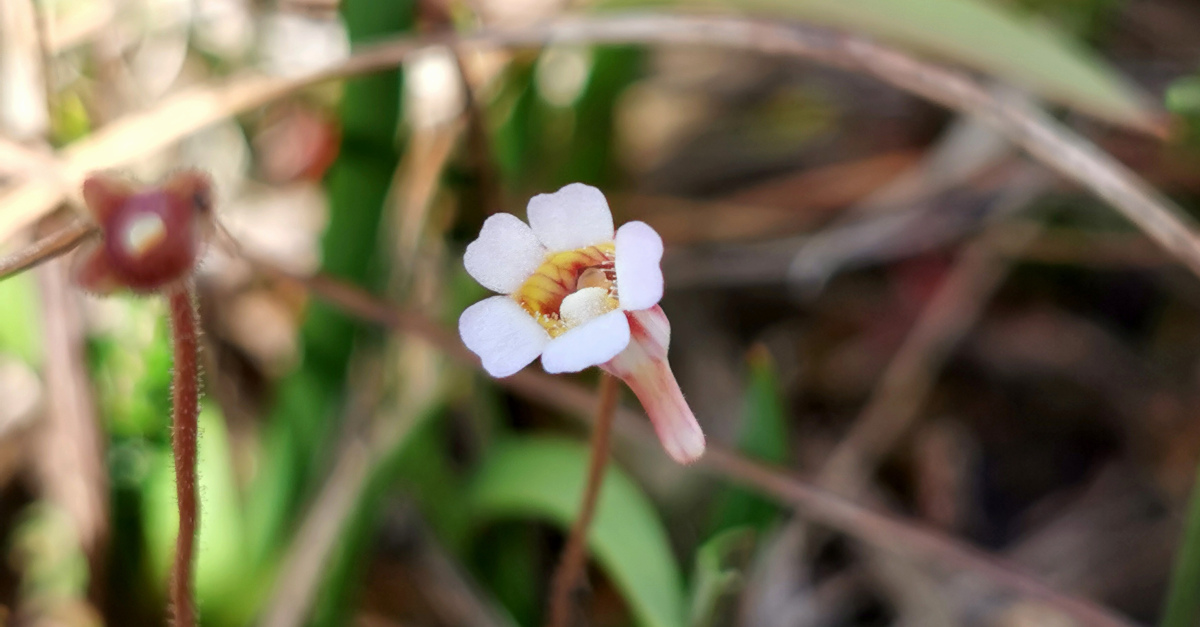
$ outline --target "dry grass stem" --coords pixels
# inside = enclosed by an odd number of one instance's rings
[[[376,359],[365,359],[360,384],[353,389],[343,421],[346,431],[336,451],[334,465],[298,529],[282,562],[279,577],[259,623],[260,627],[295,627],[305,623],[325,575],[329,556],[337,546],[339,538],[347,519],[361,495],[377,456],[365,434],[369,429],[370,418],[377,410],[383,387],[381,363]]]
[[[96,233],[96,228],[92,223],[82,220],[76,220],[67,226],[55,231],[13,254],[0,259],[0,280],[38,265],[43,262],[68,253],[89,237]]]

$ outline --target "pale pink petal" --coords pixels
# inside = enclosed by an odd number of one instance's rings
[[[630,340],[630,327],[624,312],[616,310],[593,319],[582,325],[569,330],[549,342],[542,355],[542,366],[547,373],[577,372],[588,367],[605,363],[625,349]]]
[[[511,214],[501,213],[489,217],[484,223],[478,238],[467,247],[464,257],[464,264],[469,274],[483,286],[496,292],[507,294],[517,290],[545,259],[546,252],[529,226]]]
[[[647,224],[635,221],[624,224],[616,233],[615,246],[615,268],[619,302],[622,309],[632,311],[646,309],[657,304],[663,295],[664,283],[660,264],[663,252],[663,244],[659,235]]]
[[[475,304],[465,310],[459,320],[459,331],[465,346],[481,358],[484,369],[494,377],[501,378],[514,374],[537,358],[550,340],[548,332],[515,301],[505,296],[493,296]]]
[[[622,379],[636,395],[651,421],[663,447],[670,456],[679,463],[691,463],[703,455],[706,447],[705,436],[683,396],[666,358],[669,339],[669,322],[659,306],[648,309],[629,313],[628,318],[631,329],[631,340],[626,349],[601,367],[609,373]]]
[[[663,448],[676,462],[683,464],[694,462],[702,456],[706,448],[706,440],[702,430],[684,397],[669,366],[664,359],[647,363],[640,368],[631,372],[623,379],[638,398],[651,421]]]
[[[530,225],[537,237],[548,250],[555,252],[575,249],[612,241],[614,228],[612,215],[604,195],[599,189],[579,183],[573,183],[552,194],[541,194],[533,197],[528,203],[527,212]]]

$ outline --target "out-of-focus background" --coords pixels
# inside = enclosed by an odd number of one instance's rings
[[[738,0],[707,4],[498,0],[0,0],[0,255],[16,251],[81,213],[71,191],[86,171],[108,168],[147,182],[189,165],[212,173],[222,227],[196,277],[204,333],[200,468],[202,515],[196,589],[202,625],[510,626],[542,623],[551,575],[578,505],[588,455],[586,414],[598,373],[497,383],[457,357],[448,341],[428,341],[487,292],[464,274],[460,255],[490,212],[523,213],[527,198],[579,180],[603,188],[619,223],[642,219],[663,234],[672,366],[713,447],[767,463],[795,485],[816,486],[860,505],[841,518],[750,489],[712,465],[676,466],[634,416],[622,415],[575,615],[578,625],[667,627],[1046,626],[1084,625],[1068,601],[1085,601],[1139,625],[1158,622],[1185,542],[1185,515],[1200,449],[1200,279],[1094,192],[1026,154],[995,127],[903,89],[904,67],[864,69],[843,57],[794,56],[748,29],[740,42],[673,35],[671,20],[793,29],[802,42],[876,41],[889,51],[954,69],[995,102],[1089,141],[1189,212],[1200,198],[1200,6],[1189,0]],[[55,260],[0,283],[0,625],[161,626],[176,523],[170,444],[170,347],[161,299],[87,296],[69,284],[69,259]],[[900,526],[986,553],[1059,596],[1040,595],[860,517],[893,513]],[[519,48],[480,39],[422,48],[347,79],[360,48],[440,34],[518,33]],[[396,328],[340,312],[348,285],[427,319]],[[607,44],[617,19],[631,41]],[[324,293],[290,275],[333,281]]]

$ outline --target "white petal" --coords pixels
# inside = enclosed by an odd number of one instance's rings
[[[517,290],[545,259],[546,252],[529,226],[511,214],[499,213],[488,218],[484,223],[478,238],[467,247],[464,257],[464,264],[469,274],[484,287],[494,291],[507,294]]]
[[[625,224],[617,231],[615,245],[615,268],[618,297],[621,309],[632,311],[642,310],[656,305],[663,295],[664,283],[660,263],[663,252],[663,244],[659,235],[646,223],[634,221]]]
[[[542,356],[542,366],[547,373],[577,372],[588,367],[605,363],[621,352],[630,342],[630,328],[624,311],[616,310],[596,318],[580,326],[569,330],[549,342]]]
[[[528,203],[527,212],[530,225],[541,243],[552,252],[571,250],[595,244],[613,241],[613,219],[604,195],[599,189],[579,183],[573,183],[552,194],[541,194],[533,197]]]
[[[465,346],[481,358],[484,369],[494,377],[500,378],[509,376],[517,372],[537,358],[550,340],[548,332],[511,298],[504,296],[493,296],[475,304],[465,310],[459,320],[459,331]]]

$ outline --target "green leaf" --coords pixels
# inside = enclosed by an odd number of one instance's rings
[[[749,375],[744,404],[744,415],[738,447],[745,456],[775,465],[783,465],[787,462],[788,439],[785,404],[775,368],[768,352],[761,346],[755,346],[748,359]],[[728,488],[718,500],[713,533],[747,524],[761,530],[770,526],[779,518],[779,508],[774,503],[752,492],[737,488]]]
[[[589,536],[589,548],[624,597],[640,625],[648,627],[683,627],[684,621],[681,576],[665,530],[652,505],[636,485],[620,469],[609,466]],[[480,470],[469,496],[469,504],[480,518],[528,517],[548,519],[567,530],[580,506],[589,456],[588,448],[577,442],[550,438],[527,438],[499,443]]]
[[[1158,128],[1158,112],[1147,96],[1095,53],[1078,41],[1043,26],[1020,18],[996,4],[982,0],[715,0],[716,4],[762,17],[799,20],[871,36],[900,47],[936,56],[998,77],[1030,90],[1039,95],[1119,124],[1145,129]],[[617,0],[621,6],[659,4],[656,0]],[[677,5],[696,4],[679,1]]]

